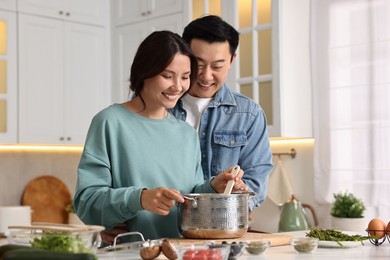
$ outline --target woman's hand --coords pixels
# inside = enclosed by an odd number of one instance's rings
[[[249,190],[243,181],[242,178],[244,174],[244,172],[241,168],[240,170],[236,177],[234,177],[231,173],[233,167],[231,167],[223,172],[218,174],[211,182],[210,184],[214,190],[218,193],[223,193],[226,187],[228,181],[234,179],[235,181],[234,188],[233,186],[232,192],[240,191],[244,191],[245,192]]]
[[[176,201],[181,202],[179,203],[184,203],[184,198],[180,194],[180,192],[175,190],[163,187],[153,189],[149,190],[143,190],[141,194],[141,204],[144,209],[157,214],[165,216],[169,214],[170,208],[176,205]]]

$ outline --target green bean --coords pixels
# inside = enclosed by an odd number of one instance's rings
[[[312,228],[311,228],[307,234],[306,232],[306,236],[309,237],[318,238],[319,240],[326,241],[332,241],[336,242],[342,247],[344,247],[341,242],[348,241],[360,241],[363,245],[363,241],[368,239],[375,238],[370,236],[353,235],[349,235],[340,231],[332,229]]]

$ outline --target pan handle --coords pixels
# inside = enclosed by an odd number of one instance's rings
[[[133,231],[135,232],[129,232],[118,234],[114,239],[112,247],[115,247],[117,242],[117,239],[121,237],[133,235],[139,235],[141,237],[142,241],[146,241],[145,240],[142,234],[139,232]]]

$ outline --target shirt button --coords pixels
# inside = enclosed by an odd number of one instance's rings
[[[230,143],[232,146],[235,142],[236,141],[230,141]]]
[[[201,134],[204,136],[207,134],[204,132]]]

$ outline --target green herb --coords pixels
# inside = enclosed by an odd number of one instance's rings
[[[31,247],[47,250],[59,252],[84,253],[93,253],[90,249],[86,247],[84,243],[80,237],[70,235],[60,232],[44,232],[41,237],[35,237],[31,243]]]
[[[335,217],[350,218],[358,218],[363,217],[363,212],[365,211],[365,207],[362,201],[356,197],[352,194],[347,192],[341,193],[333,194],[335,200],[334,201],[332,205],[331,211],[331,215]]]
[[[296,241],[294,246],[297,251],[300,252],[308,253],[313,251],[316,247],[317,246],[313,241],[309,241],[299,240],[301,241]]]
[[[363,241],[374,237],[369,236],[353,235],[350,235],[346,234],[340,231],[332,229],[313,228],[312,227],[308,233],[306,233],[306,237],[310,237],[317,238],[322,241],[332,241],[336,242],[342,247],[344,247],[341,242],[346,241],[360,241],[363,246]]]

